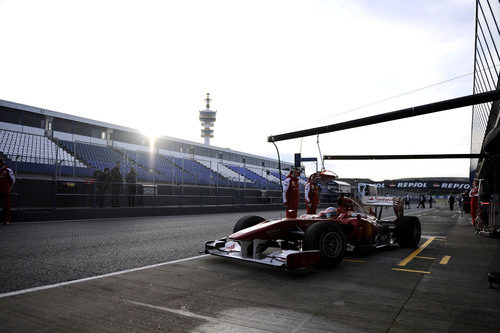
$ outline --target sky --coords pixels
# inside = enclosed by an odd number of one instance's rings
[[[198,111],[204,109],[204,99],[209,91],[213,100],[211,106],[218,113],[212,145],[277,159],[275,147],[267,141],[267,136],[339,122],[472,94],[475,4],[469,0],[330,0],[196,0],[86,1],[68,0],[54,1],[0,0],[0,99],[138,129],[149,135],[165,135],[202,143]],[[319,139],[322,153],[327,155],[470,153],[471,107],[322,135]],[[345,178],[370,178],[377,180],[411,177],[469,177],[469,160],[424,160],[420,161],[325,161],[325,167]],[[320,157],[315,137],[277,142],[282,158],[291,162],[295,152],[307,157]],[[307,164],[307,173],[314,171],[315,165]]]

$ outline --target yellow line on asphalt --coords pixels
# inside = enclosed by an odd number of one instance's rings
[[[434,240],[443,241],[448,241],[444,238],[437,238]]]
[[[434,236],[432,237],[431,237],[423,244],[416,250],[406,258],[397,265],[399,266],[404,266],[409,262],[415,257],[437,237]]]
[[[361,260],[347,259],[344,258],[343,261],[352,262],[358,262],[362,263],[367,261]]]
[[[414,270],[406,269],[392,268],[392,270],[408,272],[421,273],[425,274],[429,274],[432,272],[426,271]]]
[[[444,256],[440,262],[440,264],[442,264],[446,265],[449,261],[451,257],[452,256]]]
[[[431,257],[417,256],[415,256],[415,258],[424,259],[434,260],[436,258]]]

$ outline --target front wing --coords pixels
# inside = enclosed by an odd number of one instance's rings
[[[255,240],[251,242],[242,242],[243,244],[236,241],[225,239],[218,240],[205,242],[205,253],[223,257],[273,266],[284,268],[288,270],[292,270],[304,268],[319,264],[320,260],[320,252],[317,250],[308,251],[286,250],[278,250],[270,253],[264,254],[259,253],[257,250],[262,241],[258,240]],[[250,256],[245,255],[249,253],[248,248],[250,247],[254,248]]]

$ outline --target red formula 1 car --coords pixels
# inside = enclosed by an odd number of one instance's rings
[[[417,247],[420,241],[421,233],[420,220],[416,217],[400,215],[395,221],[382,221],[377,219],[374,214],[369,214],[360,202],[355,199],[340,196],[338,209],[330,208],[316,215],[304,215],[294,219],[289,218],[272,220],[267,220],[258,216],[246,216],[237,221],[232,234],[226,238],[205,242],[205,253],[225,257],[293,269],[305,268],[313,265],[334,266],[340,263],[345,255],[346,251],[363,248],[378,248],[392,245],[396,243],[403,247]]]

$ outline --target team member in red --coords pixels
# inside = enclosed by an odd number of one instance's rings
[[[6,166],[4,161],[0,157],[0,201],[2,205],[2,211],[3,215],[2,220],[3,220],[3,224],[8,225],[11,221],[10,198],[11,187],[14,185],[15,179],[14,175],[11,169]]]
[[[292,168],[289,173],[283,184],[283,201],[285,205],[286,209],[286,218],[297,218],[297,212],[299,204],[299,182],[300,170],[296,168]]]
[[[312,178],[312,176],[310,176],[305,188],[305,198],[307,206],[307,214],[316,214],[316,210],[319,203],[319,194],[318,187],[316,183]]]
[[[478,201],[478,197],[479,193],[476,180],[474,181],[471,189],[469,193],[469,195],[471,199],[471,213],[472,221],[470,225],[474,225],[477,217]]]

